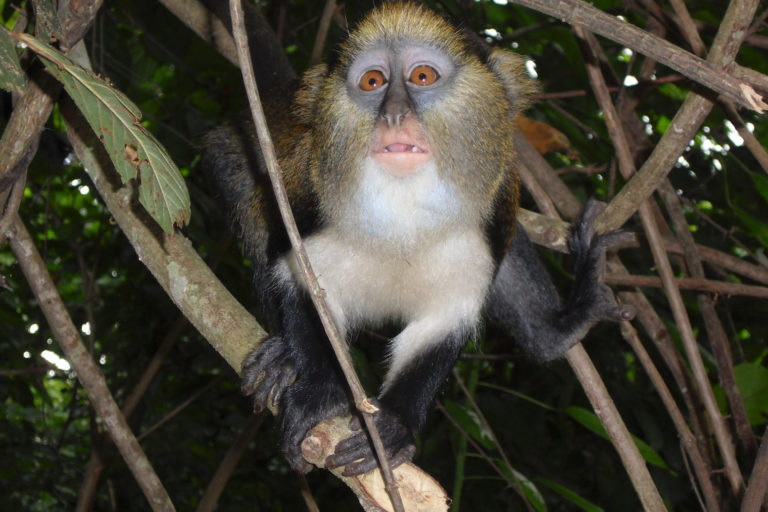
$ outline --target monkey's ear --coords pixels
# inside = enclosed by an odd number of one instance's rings
[[[528,107],[531,101],[530,96],[538,91],[538,83],[528,75],[525,65],[525,58],[509,50],[498,48],[493,48],[488,57],[488,63],[490,68],[498,77],[501,81],[503,85],[507,95],[515,109],[514,114],[520,113]]]
[[[311,121],[314,117],[314,105],[319,91],[322,87],[325,79],[328,73],[328,68],[326,64],[318,64],[308,69],[302,77],[300,88],[296,95],[295,104],[295,112],[299,118],[306,122]]]

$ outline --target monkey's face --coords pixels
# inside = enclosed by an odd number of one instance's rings
[[[496,191],[507,177],[514,162],[513,136],[516,92],[510,91],[520,72],[517,65],[498,65],[498,53],[485,56],[473,50],[465,35],[435,13],[415,3],[385,3],[361,23],[342,47],[340,59],[334,68],[309,86],[316,89],[314,144],[318,158],[313,174],[324,213],[337,217],[349,217],[352,213],[338,202],[338,198],[365,198],[366,203],[355,207],[354,216],[376,217],[387,211],[393,224],[404,223],[399,232],[423,224],[425,230],[450,226],[459,220],[475,224],[489,214]]]
[[[346,73],[345,86],[349,97],[359,109],[375,116],[367,154],[382,170],[396,178],[405,178],[423,169],[435,156],[429,135],[418,113],[425,110],[450,88],[455,69],[451,61],[445,53],[433,48],[404,44],[375,47],[360,54],[352,63]]]

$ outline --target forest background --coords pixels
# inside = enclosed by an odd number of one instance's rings
[[[77,109],[95,126],[67,78],[52,77],[32,51],[1,41],[0,146],[0,398],[0,510],[147,510],[146,485],[136,484],[135,458],[115,449],[108,432],[132,433],[154,469],[144,470],[180,510],[305,510],[313,500],[321,510],[360,510],[353,493],[329,473],[315,469],[304,482],[291,473],[279,453],[270,415],[253,415],[232,368],[258,329],[252,321],[235,318],[218,334],[206,331],[199,318],[230,307],[177,290],[185,275],[214,290],[187,251],[199,254],[242,305],[257,312],[248,266],[197,168],[202,133],[247,108],[240,72],[230,54],[194,33],[193,2],[141,0],[60,3],[58,15],[49,1],[0,0],[0,18],[6,29],[51,40],[131,100],[142,112],[140,142],[150,131],[179,169],[191,197],[191,217],[182,198],[159,192],[169,211],[164,218],[133,185],[121,186],[114,169],[88,163],[88,131]],[[489,44],[507,47],[529,57],[543,89],[523,124],[535,151],[522,143],[524,194],[525,220],[564,291],[570,282],[568,257],[560,253],[565,225],[591,196],[609,203],[602,225],[636,232],[636,241],[609,258],[605,279],[638,313],[632,324],[597,326],[584,341],[585,347],[649,469],[655,489],[670,510],[759,510],[768,484],[768,444],[764,438],[768,408],[767,346],[768,246],[768,128],[758,100],[740,85],[768,92],[768,5],[757,1],[601,0],[588,4],[576,0],[446,1],[424,2],[454,17]],[[596,387],[586,382],[574,357],[540,367],[518,357],[512,341],[490,328],[466,350],[421,438],[416,464],[443,484],[456,510],[640,510],[633,470],[618,455],[589,404]],[[257,2],[290,66],[299,73],[320,56],[326,56],[372,1],[325,2]],[[382,344],[367,332],[351,350],[359,375],[371,392],[380,378]],[[113,428],[106,404],[111,400],[122,408],[127,429]],[[150,158],[161,189],[174,182],[175,168],[159,169]],[[181,232],[193,245],[165,233],[189,218]],[[141,224],[160,252],[135,237]],[[102,374],[102,395],[90,391]],[[621,27],[629,24],[643,30],[643,37]],[[154,181],[142,173],[142,191]]]

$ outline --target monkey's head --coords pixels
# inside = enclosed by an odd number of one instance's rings
[[[323,65],[308,70],[298,100],[298,112],[311,127],[313,153],[312,177],[325,217],[358,224],[365,232],[387,238],[418,237],[421,233],[454,226],[456,222],[478,223],[489,214],[495,195],[513,171],[515,156],[513,144],[514,116],[525,107],[527,95],[535,88],[526,76],[523,59],[510,51],[495,49],[488,52],[473,43],[471,36],[420,4],[408,2],[388,2],[373,10],[341,45],[337,61],[329,68]],[[340,205],[337,198],[350,198],[349,204]]]

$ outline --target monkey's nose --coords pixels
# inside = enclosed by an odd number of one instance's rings
[[[399,127],[406,117],[412,111],[410,100],[403,84],[397,81],[393,81],[389,86],[380,111],[380,118],[386,121],[389,128],[395,127]]]
[[[404,111],[389,113],[383,113],[381,117],[385,120],[389,128],[396,127],[400,127],[406,116],[410,113],[410,109],[405,109]]]

